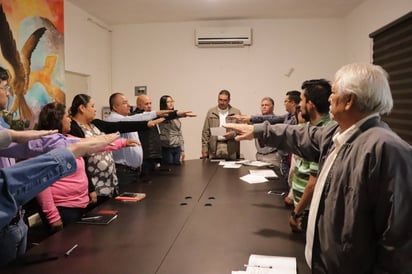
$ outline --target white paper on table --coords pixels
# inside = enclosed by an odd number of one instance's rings
[[[254,174],[250,174],[240,177],[241,180],[250,184],[263,183],[269,182],[268,181],[265,177],[261,176],[253,175]]]
[[[227,132],[226,133],[226,128],[220,127],[211,127],[210,129],[212,137],[213,136],[222,136],[226,134]]]
[[[295,257],[270,256],[252,254],[249,258],[249,261],[247,266],[246,273],[251,274],[297,274],[296,259]]]
[[[269,163],[268,163],[256,160],[250,160],[245,162],[242,164],[249,166],[261,167],[265,166],[269,166],[271,164]]]
[[[250,174],[261,176],[268,178],[276,178],[278,177],[275,172],[271,169],[252,169],[254,170],[249,170]]]
[[[234,162],[225,162],[225,165],[224,163],[223,168],[239,168],[243,165],[240,164],[237,164]]]
[[[239,160],[235,162],[238,164],[244,164],[249,162],[252,160]]]

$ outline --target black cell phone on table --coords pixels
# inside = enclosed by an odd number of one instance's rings
[[[32,264],[44,262],[58,259],[58,255],[54,253],[48,252],[43,252],[45,253],[35,254],[26,254],[18,259],[19,262],[23,264]]]

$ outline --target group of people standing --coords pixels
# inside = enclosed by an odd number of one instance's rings
[[[409,179],[412,175],[412,149],[381,120],[380,115],[389,113],[393,107],[387,73],[379,66],[368,64],[351,64],[342,67],[336,74],[332,84],[323,78],[304,81],[300,91],[287,91],[284,103],[287,115],[274,115],[274,100],[267,96],[261,100],[261,115],[242,115],[240,110],[230,105],[230,92],[224,89],[218,93],[218,105],[207,112],[202,132],[201,157],[233,160],[241,158],[239,140],[255,138],[256,158],[271,164],[283,183],[289,186],[290,192],[284,198],[285,204],[293,206],[289,222],[293,232],[306,232],[305,258],[313,273],[412,273],[412,233],[408,226],[412,210],[410,204],[412,185]],[[113,93],[109,100],[111,113],[105,121],[95,118],[96,112],[92,98],[84,94],[76,95],[68,112],[62,104],[49,103],[40,111],[38,128],[43,130],[23,140],[22,144],[10,144],[4,141],[4,129],[0,130],[0,146],[8,146],[0,149],[2,168],[12,166],[14,157],[29,157],[67,147],[72,154],[58,150],[71,163],[65,167],[72,170],[55,176],[57,182],[44,190],[52,181],[47,180],[23,199],[11,190],[9,181],[15,170],[11,168],[0,174],[0,183],[5,190],[2,194],[8,197],[1,203],[9,209],[1,219],[0,242],[0,264],[4,265],[24,252],[27,238],[27,228],[22,220],[22,204],[40,191],[38,198],[50,226],[55,231],[79,218],[90,203],[98,203],[118,194],[120,185],[136,182],[150,183],[150,172],[164,168],[163,164],[178,164],[185,158],[181,124],[178,118],[195,116],[191,111],[175,111],[172,97],[165,95],[160,98],[160,111],[152,111],[152,103],[148,95],[139,95],[134,111],[123,93]],[[0,67],[0,108],[5,109],[8,89],[8,74]],[[9,139],[17,141],[16,132],[8,131]],[[225,133],[213,134],[214,129],[226,128]],[[78,144],[96,144],[89,150]],[[21,162],[19,168],[28,167],[29,160]],[[46,155],[52,165],[63,165],[50,160],[50,153]],[[10,216],[17,211],[17,216]]]
[[[79,94],[74,97],[71,105],[68,109],[62,104],[54,102],[45,105],[40,111],[36,129],[48,132],[59,133],[46,136],[18,145],[13,143],[0,150],[2,168],[14,166],[14,158],[23,158],[34,157],[52,150],[62,148],[95,138],[101,138],[112,135],[121,138],[114,140],[102,147],[95,153],[89,153],[83,157],[76,157],[76,168],[73,173],[58,180],[53,184],[37,194],[37,200],[41,210],[43,220],[48,228],[49,232],[53,233],[80,219],[85,212],[108,199],[119,194],[122,185],[140,181],[144,183],[151,183],[146,179],[154,169],[160,169],[159,164],[169,165],[174,164],[179,164],[184,158],[183,140],[179,118],[196,116],[192,112],[174,110],[173,99],[169,96],[163,96],[161,100],[165,106],[160,111],[152,111],[150,98],[146,95],[140,95],[137,100],[137,105],[135,113],[131,113],[131,108],[125,96],[121,93],[113,93],[109,100],[111,115],[104,120],[96,119],[96,110],[92,98],[85,94]],[[18,213],[9,222],[0,228],[0,266],[4,265],[25,253],[28,229],[23,219],[24,214],[23,203],[19,202]],[[9,78],[7,71],[0,67],[0,108],[5,109],[7,105],[7,97],[9,90],[8,82]]]
[[[332,84],[323,78],[304,81],[301,86],[301,91],[289,91],[284,102],[287,115],[279,116],[273,113],[273,100],[267,96],[261,100],[261,115],[241,115],[239,110],[229,105],[230,95],[225,91],[220,92],[217,107],[210,109],[206,117],[202,134],[202,157],[237,159],[232,153],[237,147],[235,141],[254,138],[257,151],[256,158],[272,164],[279,177],[290,184],[290,193],[284,198],[285,204],[292,207],[289,223],[293,232],[306,232],[305,258],[313,273],[412,273],[412,233],[409,226],[412,209],[410,202],[412,191],[411,174],[412,148],[389,128],[381,119],[380,115],[389,114],[393,107],[393,103],[387,73],[379,66],[368,64],[349,64],[339,69]],[[211,135],[210,127],[224,126],[228,132],[220,137]],[[228,124],[228,117],[233,122]]]
[[[302,166],[294,176],[297,180],[293,192],[299,189],[303,177],[301,173],[306,166],[308,182],[295,208],[291,215],[295,227],[299,228],[296,220],[310,200],[306,232],[306,243],[305,254],[306,260],[313,273],[412,273],[412,263],[410,259],[412,252],[412,232],[409,228],[412,207],[410,203],[412,188],[410,177],[412,173],[412,147],[392,131],[386,123],[381,120],[380,115],[387,114],[393,109],[393,103],[387,73],[379,66],[368,64],[349,64],[338,70],[332,85],[322,80],[303,82],[300,105],[302,115],[308,122],[300,125],[291,125],[280,123],[271,125],[268,121],[256,125],[238,124],[225,124],[226,128],[237,133],[236,140],[259,138],[267,145],[295,154],[296,165]]]

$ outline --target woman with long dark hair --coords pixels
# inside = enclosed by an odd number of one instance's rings
[[[162,146],[162,162],[165,164],[173,164],[178,165],[184,161],[185,157],[184,146],[184,142],[181,127],[181,122],[178,118],[170,120],[167,120],[160,124],[159,123],[160,134],[160,138]],[[160,110],[174,110],[174,101],[172,97],[168,95],[165,95],[160,98]]]

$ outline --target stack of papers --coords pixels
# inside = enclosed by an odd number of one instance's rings
[[[251,170],[249,171],[251,175],[252,174],[258,176],[262,176],[266,178],[277,178],[277,176],[275,172],[271,169],[254,169],[256,170]]]
[[[221,165],[223,165],[223,168],[239,168],[243,165],[237,163],[236,161],[222,161],[218,164]]]
[[[224,136],[227,132],[226,128],[222,127],[211,127],[210,130],[212,136]]]
[[[258,176],[251,174],[250,174],[240,177],[241,180],[250,184],[262,183],[269,182],[267,181],[269,180],[262,176]]]
[[[255,170],[249,170],[250,174],[240,177],[241,180],[246,182],[250,184],[263,183],[268,182],[268,179],[266,178],[275,178],[277,177],[273,170],[269,169],[257,169]]]
[[[239,168],[243,165],[249,166],[260,167],[265,167],[270,166],[270,164],[265,162],[254,160],[249,160],[231,161],[227,161],[223,159],[210,159],[211,162],[219,162],[219,165],[224,167],[222,168]],[[272,178],[277,178],[277,175],[272,171],[273,172],[269,175],[263,177]],[[260,171],[271,171],[271,169],[263,169]]]

